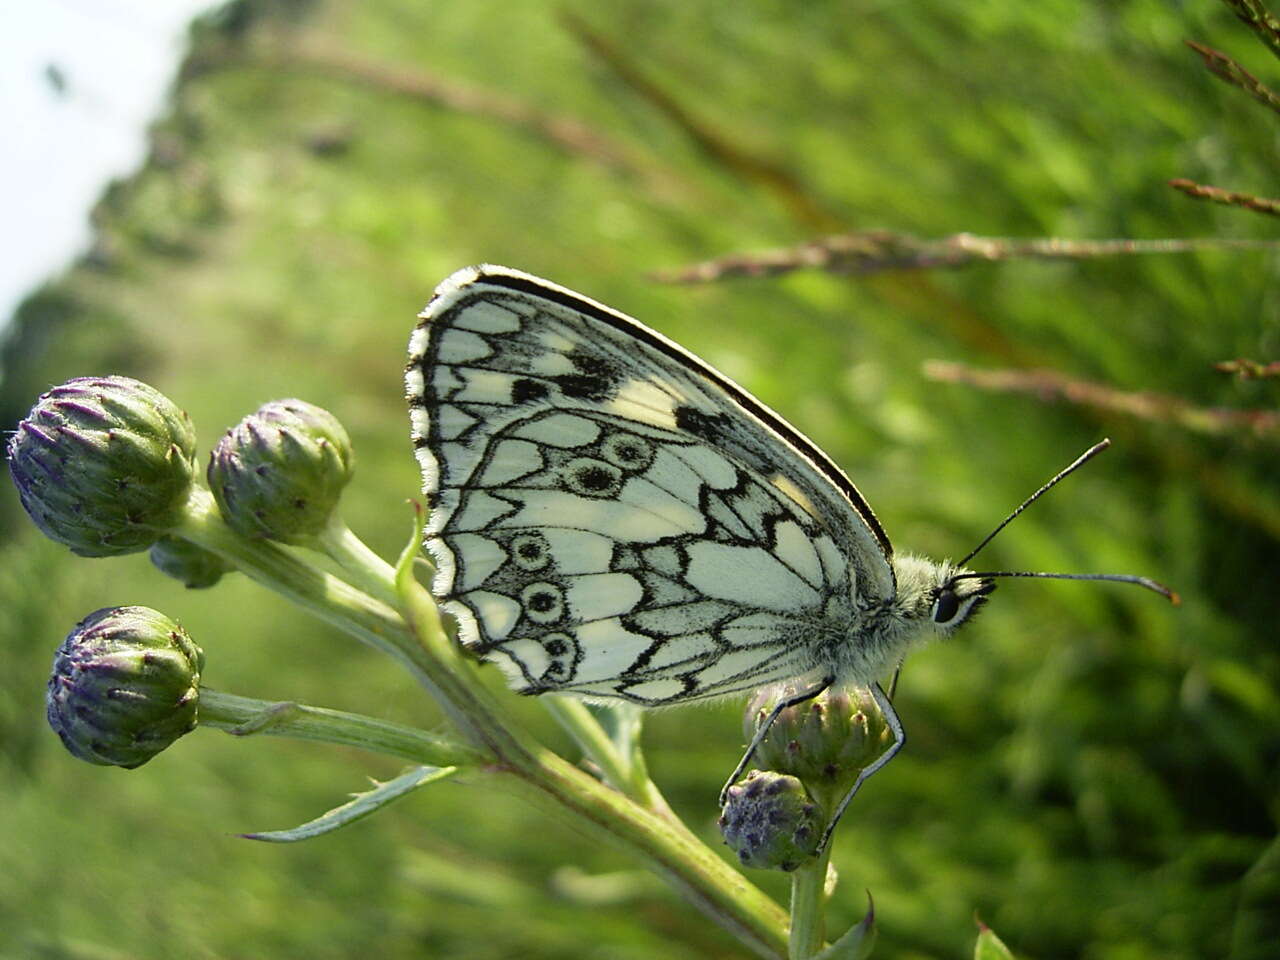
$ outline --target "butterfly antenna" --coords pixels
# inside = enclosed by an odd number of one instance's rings
[[[1042,486],[1025,500],[973,549],[969,554],[955,565],[962,568],[988,544],[1010,523],[1035,501],[1061,481],[1111,445],[1110,438],[1104,438],[1086,451]]]
[[[951,582],[963,579],[985,579],[1018,577],[1052,579],[1109,581],[1135,584],[1164,596],[1174,605],[1179,605],[1182,601],[1177,593],[1157,582],[1145,577],[1123,574],[1083,574],[1018,571],[989,571],[954,575]],[[963,567],[1030,505],[1058,483],[1110,446],[1110,438],[1105,438],[1092,446],[1027,498],[967,555],[955,566]]]
[[[1119,574],[1082,574],[1022,571],[992,571],[988,572],[963,573],[952,577],[951,582],[966,579],[1010,578],[1015,577],[1072,580],[1087,580],[1131,583],[1160,594],[1176,606],[1181,604],[1181,599],[1178,593],[1152,579],[1135,575]]]

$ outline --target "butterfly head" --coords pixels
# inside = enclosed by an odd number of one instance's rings
[[[896,605],[902,617],[923,627],[930,627],[942,634],[948,634],[970,619],[985,602],[996,586],[994,580],[970,576],[970,572],[945,561],[941,563],[910,555],[899,555],[893,561],[897,584]]]

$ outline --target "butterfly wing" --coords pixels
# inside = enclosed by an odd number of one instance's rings
[[[849,479],[806,438],[736,384],[639,322],[545,281],[501,267],[462,270],[441,284],[413,336],[406,377],[415,443],[431,511],[426,542],[439,567],[432,591],[459,621],[461,642],[502,667],[512,685],[525,692],[563,691],[657,704],[717,696],[804,674],[821,661],[821,647],[842,641],[859,616],[858,601],[890,600],[895,592],[888,539]]]

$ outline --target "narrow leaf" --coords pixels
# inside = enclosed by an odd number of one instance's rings
[[[379,784],[371,791],[354,795],[352,800],[329,811],[317,818],[288,830],[240,834],[242,838],[271,842],[294,842],[319,836],[364,818],[401,797],[426,784],[447,778],[458,771],[458,767],[418,766],[390,781]]]
[[[412,500],[413,522],[409,540],[399,556],[395,566],[395,576],[397,589],[402,595],[406,588],[406,583],[414,577],[414,568],[422,564],[426,565],[434,576],[435,571],[434,564],[424,556],[422,537],[426,521],[426,514],[421,505]]]
[[[870,955],[875,943],[877,933],[874,923],[874,904],[868,890],[868,908],[864,918],[836,941],[817,954],[813,960],[866,960]]]
[[[979,921],[979,934],[975,945],[974,960],[1015,960],[1014,955],[998,936],[991,929]]]

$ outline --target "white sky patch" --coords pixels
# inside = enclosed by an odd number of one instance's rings
[[[90,245],[89,211],[111,179],[131,174],[146,157],[146,126],[164,110],[170,83],[185,49],[186,27],[195,14],[218,5],[212,0],[42,0],[34,3],[9,2],[0,9],[0,121],[7,133],[0,157],[0,250],[0,324],[6,325],[16,304],[45,280],[63,269]]]

